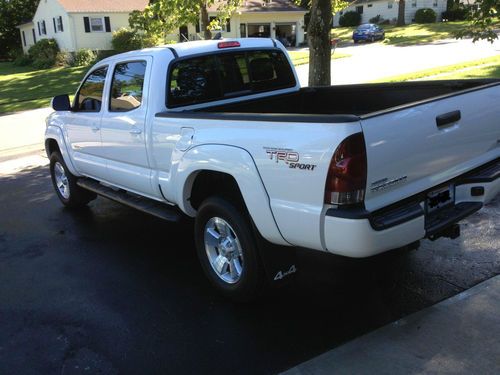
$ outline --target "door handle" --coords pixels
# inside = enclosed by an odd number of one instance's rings
[[[446,113],[437,116],[436,119],[436,124],[438,128],[454,123],[458,122],[461,118],[461,111],[459,110],[458,110]]]
[[[130,134],[135,135],[140,135],[142,132],[142,130],[136,127],[132,127],[130,131],[129,132]]]
[[[95,124],[94,123],[91,127],[91,130],[94,132],[96,132],[100,130],[100,126]]]

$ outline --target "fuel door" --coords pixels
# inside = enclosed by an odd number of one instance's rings
[[[194,129],[189,127],[182,127],[181,130],[180,134],[180,138],[176,145],[176,149],[180,151],[185,151],[191,147],[193,143],[194,133]]]

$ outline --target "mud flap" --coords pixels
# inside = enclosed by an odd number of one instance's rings
[[[279,287],[287,284],[293,280],[298,270],[297,265],[296,249],[293,247],[281,246],[273,244],[267,241],[259,235],[257,235],[260,254],[259,254],[265,270],[268,283],[271,287]]]

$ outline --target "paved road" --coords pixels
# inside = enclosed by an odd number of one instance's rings
[[[87,210],[75,212],[62,208],[54,196],[42,155],[0,163],[0,325],[0,373],[24,374],[135,373],[209,373],[268,374],[285,370],[378,327],[444,299],[500,273],[500,200],[496,201],[466,221],[463,227],[463,237],[455,241],[443,239],[434,242],[424,241],[420,250],[409,253],[392,253],[365,260],[349,260],[313,252],[299,251],[299,276],[295,286],[250,305],[237,305],[221,298],[208,285],[196,260],[190,224],[172,225],[101,198],[91,203]]]
[[[493,44],[483,41],[474,44],[469,40],[444,40],[433,44],[402,47],[384,45],[380,43],[355,45],[336,49],[340,53],[345,53],[353,55],[347,58],[332,60],[332,84],[340,84],[363,83],[387,77],[468,61],[475,60],[500,54],[500,39]],[[307,86],[308,74],[308,65],[297,66],[297,72],[302,86]]]

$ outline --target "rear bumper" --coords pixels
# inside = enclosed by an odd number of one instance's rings
[[[403,201],[375,212],[368,212],[362,209],[352,210],[331,208],[325,213],[324,230],[324,243],[327,250],[332,253],[355,258],[367,257],[410,244],[425,237],[433,239],[439,236],[440,232],[480,209],[485,204],[492,200],[500,191],[500,159],[485,166],[451,181],[455,186],[455,204],[435,214],[425,216],[424,203],[427,191]]]

